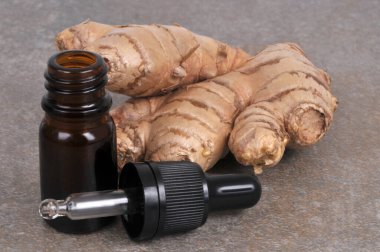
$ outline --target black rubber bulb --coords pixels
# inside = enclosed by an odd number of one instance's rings
[[[257,179],[257,177],[253,176],[233,174],[228,174],[226,175],[206,175],[206,179],[208,187],[209,196],[209,200],[208,207],[209,211],[215,211],[231,209],[239,209],[248,208],[253,206],[257,203],[260,198],[261,192],[261,187]]]
[[[40,205],[40,215],[46,219],[53,219],[57,217],[66,217],[74,220],[118,215],[122,215],[122,221],[129,236],[134,240],[147,240],[157,236],[192,230],[204,224],[210,211],[247,208],[254,206],[259,200],[261,196],[261,185],[255,176],[233,174],[219,175],[206,175],[198,164],[184,161],[174,161],[172,162],[158,162],[128,163],[123,169],[119,178],[119,190],[73,194],[63,200],[45,199]]]

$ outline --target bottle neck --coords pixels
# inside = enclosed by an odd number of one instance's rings
[[[45,87],[48,91],[42,100],[42,107],[47,113],[58,117],[75,118],[80,118],[98,116],[108,111],[112,103],[111,97],[106,93],[105,88],[107,81],[107,67],[102,57],[92,52],[82,51],[74,50],[76,51],[67,51],[55,54],[49,59],[47,71],[45,73]]]

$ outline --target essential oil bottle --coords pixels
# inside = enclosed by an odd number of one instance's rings
[[[115,136],[115,127],[109,112],[112,102],[110,95],[106,93],[105,88],[107,81],[107,67],[102,57],[92,52],[74,50],[61,52],[54,55],[48,60],[48,67],[45,73],[45,87],[48,91],[42,99],[42,108],[46,113],[41,123],[39,132],[40,166],[41,198],[64,198],[73,193],[117,189],[117,179],[118,175],[116,163]],[[71,233],[86,233],[94,231],[111,222],[113,217],[108,217],[84,220],[71,220],[67,218],[61,218],[46,222],[60,232]]]

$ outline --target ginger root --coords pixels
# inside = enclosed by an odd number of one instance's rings
[[[169,160],[186,160],[197,162],[205,170],[210,169],[229,149],[240,163],[253,166],[258,174],[263,168],[278,164],[287,146],[307,146],[315,143],[324,135],[331,124],[337,103],[330,90],[330,77],[322,70],[317,68],[305,57],[304,53],[296,44],[286,43],[268,46],[254,57],[214,40],[194,34],[183,28],[175,26],[101,26],[97,35],[95,23],[87,21],[64,31],[57,36],[57,44],[60,49],[83,49],[92,50],[99,53],[107,60],[111,70],[109,89],[136,97],[164,93],[173,88],[178,88],[166,95],[131,99],[111,111],[117,130],[118,166],[122,167],[126,162],[148,160],[160,161]],[[173,72],[181,78],[173,79]],[[176,72],[179,66],[184,68]]]
[[[204,36],[195,34],[184,28],[179,26],[153,25],[136,25],[116,26],[101,24],[87,20],[77,25],[66,29],[57,35],[56,44],[59,50],[84,49],[98,53],[103,56],[109,68],[107,88],[111,91],[135,97],[149,96],[166,93],[182,85],[194,83],[224,74],[244,64],[250,56],[240,49],[233,48],[223,43]]]
[[[255,89],[249,106],[236,118],[234,127],[229,138],[229,148],[239,162],[245,165],[253,165],[257,173],[261,173],[261,168],[275,165],[280,161],[286,146],[298,147],[306,146],[314,144],[324,135],[331,124],[337,104],[336,98],[331,94],[330,85],[330,77],[322,70],[315,67],[305,56],[303,51],[296,44],[280,44],[269,46],[238,71],[245,74],[250,74],[252,83],[251,87]]]
[[[257,173],[261,173],[261,168],[275,165],[279,162],[287,145],[304,146],[317,142],[330,126],[336,105],[336,99],[331,94],[329,88],[330,80],[326,73],[312,65],[306,58],[301,50],[294,44],[277,44],[266,48],[239,69],[213,79],[185,87],[165,96],[137,99],[133,99],[114,109],[112,115],[117,126],[119,157],[119,166],[128,161],[151,160],[190,160],[198,163],[206,170],[212,167],[220,158],[228,145],[238,161],[245,165],[252,165]]]

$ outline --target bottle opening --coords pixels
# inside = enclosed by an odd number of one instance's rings
[[[82,51],[67,51],[69,52],[64,52],[60,54],[56,57],[56,63],[62,67],[65,68],[72,68],[76,69],[81,68],[86,68],[91,66],[95,64],[96,62],[96,55],[93,54],[88,52]]]
[[[100,92],[96,95],[104,96],[104,87],[107,82],[107,67],[102,57],[94,52],[79,50],[73,50],[69,51],[64,51],[55,54],[49,58],[47,70],[45,73],[45,77],[47,81],[45,85],[51,95],[54,93],[58,95],[57,91],[62,92],[76,92],[79,96],[79,92]],[[65,96],[64,103],[69,105],[78,104],[79,101],[77,95],[70,98]],[[98,99],[99,97],[91,93],[91,98],[83,93],[84,97],[88,97],[85,99]]]

